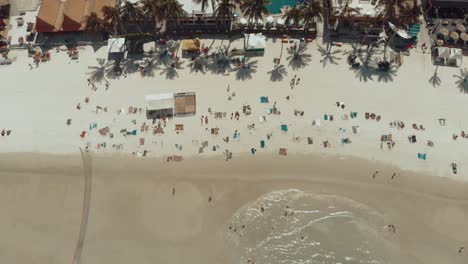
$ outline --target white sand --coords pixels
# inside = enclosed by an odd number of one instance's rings
[[[80,62],[71,62],[66,53],[52,51],[52,61],[42,64],[36,69],[30,70],[28,64],[33,61],[22,51],[12,52],[11,56],[17,56],[17,61],[13,65],[0,68],[2,78],[0,105],[2,116],[0,128],[13,129],[13,136],[0,138],[2,152],[25,152],[78,153],[78,147],[83,147],[90,141],[92,150],[101,153],[117,152],[110,146],[122,143],[125,147],[118,152],[127,155],[138,150],[150,150],[150,156],[162,157],[179,153],[185,157],[198,155],[198,147],[192,141],[209,140],[210,146],[219,145],[221,150],[214,152],[208,148],[201,156],[216,155],[222,160],[222,151],[228,149],[235,153],[250,153],[250,148],[255,147],[259,156],[266,152],[277,154],[279,147],[287,147],[289,153],[309,153],[352,156],[381,161],[407,169],[422,171],[432,174],[465,179],[468,139],[452,140],[452,134],[468,128],[468,96],[460,93],[452,76],[458,73],[459,69],[448,67],[439,67],[438,73],[442,82],[442,87],[434,88],[428,82],[435,68],[431,63],[430,54],[423,54],[418,50],[412,52],[391,82],[378,82],[376,75],[373,81],[361,82],[346,65],[346,55],[342,55],[338,65],[322,66],[316,43],[309,44],[308,53],[312,54],[312,59],[307,67],[297,71],[288,66],[286,47],[284,47],[282,64],[286,66],[288,75],[282,82],[271,82],[269,72],[273,67],[273,57],[279,57],[282,43],[268,39],[265,57],[257,57],[259,67],[250,80],[242,81],[236,80],[234,72],[229,76],[190,73],[186,61],[183,69],[178,71],[179,77],[168,81],[158,70],[153,78],[142,78],[138,72],[118,80],[110,80],[110,89],[106,91],[103,82],[95,93],[87,84],[88,67],[97,65],[96,58],[106,58],[106,46],[94,53],[90,46],[80,50]],[[177,118],[168,124],[164,136],[142,135],[139,130],[142,122],[147,121],[144,114],[130,115],[117,115],[117,110],[131,106],[145,107],[144,95],[164,92],[197,92],[197,115],[193,117]],[[113,140],[100,136],[95,128],[86,139],[78,137],[82,130],[87,130],[92,122],[97,122],[98,129],[109,125],[115,136]],[[200,126],[200,117],[206,114],[209,106],[215,112],[227,112],[228,119],[216,121],[213,116],[209,116],[209,126]],[[392,150],[380,150],[380,135],[392,133],[397,146]],[[138,136],[125,138],[118,133],[123,128],[138,129]],[[380,122],[364,120],[364,112],[379,113],[382,117]],[[272,106],[274,101],[278,102],[279,116],[267,115],[265,109]],[[389,121],[402,120],[406,126],[404,130],[389,128]],[[289,81],[295,74],[302,79],[300,85],[291,91]],[[341,115],[355,110],[359,114],[357,119],[341,120]],[[249,117],[242,115],[242,104],[251,104],[253,113]],[[266,140],[266,134],[272,132],[274,137],[267,143],[266,149],[260,149],[259,140]],[[177,135],[174,130],[174,123],[184,123],[186,132]],[[234,111],[241,111],[241,121],[230,121],[229,116]],[[237,96],[228,102],[226,89],[228,83]],[[94,110],[96,105],[110,108],[109,112],[96,114]],[[212,136],[205,128],[220,127],[219,136]],[[454,176],[449,166],[453,161],[458,164],[459,174]],[[415,131],[410,127],[414,123],[425,125],[426,131]],[[418,138],[417,144],[409,144],[407,137],[415,133]],[[323,121],[323,114],[333,114],[336,119],[332,122]],[[259,104],[259,96],[269,96],[270,104]],[[304,117],[294,117],[293,109],[306,111]],[[342,101],[347,105],[345,110],[337,109],[335,101]],[[353,143],[349,145],[342,145],[339,140],[348,136]],[[428,159],[424,161],[417,159],[417,152],[427,153]],[[240,140],[234,142],[232,137],[236,128],[241,134]],[[96,150],[96,144],[107,141],[107,149]],[[311,127],[312,119],[321,119],[321,127]],[[353,136],[351,128],[359,124],[361,133]],[[283,134],[280,130],[280,124],[288,124],[289,132]],[[440,127],[437,118],[447,118],[447,126]],[[256,129],[250,135],[246,125],[256,123]],[[325,150],[320,143],[328,139],[332,147]],[[139,137],[145,137],[147,145],[139,147]],[[314,137],[314,145],[307,145],[306,136]],[[259,115],[266,115],[267,123],[259,123]],[[231,47],[242,47],[242,40],[233,42]],[[432,148],[426,146],[426,140],[432,140],[436,145]],[[175,149],[174,144],[181,144],[184,149],[180,152]],[[227,144],[221,139],[227,135],[232,140]],[[302,137],[299,143],[291,141],[294,136]],[[72,118],[72,126],[66,126],[66,118]],[[79,101],[83,107],[81,111],[75,110]],[[83,99],[88,96],[91,101],[87,106]],[[213,47],[221,45],[221,40],[216,40]],[[339,128],[346,128],[346,133],[338,132]],[[293,96],[289,102],[284,99],[288,95]],[[132,119],[138,120],[136,126],[131,123]],[[211,40],[204,40],[207,46],[211,44]],[[340,50],[350,50],[349,46]]]

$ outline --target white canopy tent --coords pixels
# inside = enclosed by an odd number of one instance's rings
[[[173,116],[174,112],[174,105],[175,101],[174,98],[174,94],[170,93],[164,93],[162,94],[154,94],[145,96],[146,104],[147,117],[150,119],[157,118],[165,116]]]
[[[256,34],[252,33],[253,34],[244,34],[244,47],[246,54],[261,55],[263,55],[265,50],[266,44],[266,40],[265,36],[263,36],[261,32]]]
[[[121,53],[125,52],[126,48],[125,43],[125,38],[109,38],[108,41],[107,49],[108,53]]]
[[[440,63],[460,67],[462,63],[463,54],[461,49],[445,47],[439,46],[440,47],[435,47],[434,60],[436,63]]]

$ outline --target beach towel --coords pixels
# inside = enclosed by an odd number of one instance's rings
[[[358,132],[358,126],[353,126],[352,129],[354,134],[357,134]]]
[[[285,132],[289,131],[288,130],[288,126],[284,124],[281,125],[281,130]]]
[[[133,130],[132,133],[132,135],[137,135],[137,130]]]
[[[307,138],[308,144],[313,144],[313,139],[310,137]]]
[[[324,116],[324,120],[327,121],[328,119],[328,115],[325,114]]]
[[[427,154],[423,153],[419,153],[417,154],[419,159],[426,160],[427,158]]]
[[[260,103],[269,103],[269,101],[268,97],[264,96],[263,96],[261,97],[260,98]]]
[[[351,112],[350,116],[351,114],[351,118],[356,118],[358,113],[356,112]]]
[[[145,139],[144,138],[140,138],[140,145],[144,145],[145,141]]]
[[[260,141],[260,146],[261,148],[265,148],[265,141],[263,140]]]

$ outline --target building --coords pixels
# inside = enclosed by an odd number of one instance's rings
[[[168,33],[175,32],[201,32],[212,31],[223,32],[231,30],[231,19],[223,20],[217,19],[214,15],[214,11],[217,6],[212,7],[210,1],[210,5],[204,10],[201,9],[201,5],[196,3],[192,0],[178,0],[187,14],[187,17],[177,21],[168,21],[166,26],[166,30]]]
[[[84,31],[86,24],[86,18],[90,13],[95,12],[103,19],[102,8],[106,6],[115,6],[117,0],[43,0],[36,19],[36,24],[35,28],[36,32],[44,33],[55,32],[69,32]]]
[[[374,35],[378,35],[382,30],[383,21],[380,8],[377,4],[379,0],[329,0],[330,11],[329,18],[329,30],[331,35],[357,34]]]
[[[145,96],[146,105],[146,115],[148,119],[152,119],[166,117],[181,117],[195,115],[196,113],[196,95],[192,91],[187,93],[168,93],[154,94]]]

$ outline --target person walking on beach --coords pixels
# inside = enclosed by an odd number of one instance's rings
[[[377,174],[378,174],[378,171],[375,171],[372,176],[373,178],[374,179],[375,179]]]
[[[204,116],[202,114],[201,119],[201,125],[203,125]]]
[[[464,249],[464,247],[460,247],[458,251],[459,254],[461,254]]]
[[[393,173],[391,177],[392,181],[395,177],[396,175],[396,173]]]
[[[173,197],[175,194],[175,187],[173,187],[172,192]]]
[[[208,125],[208,116],[205,116],[205,124]]]

